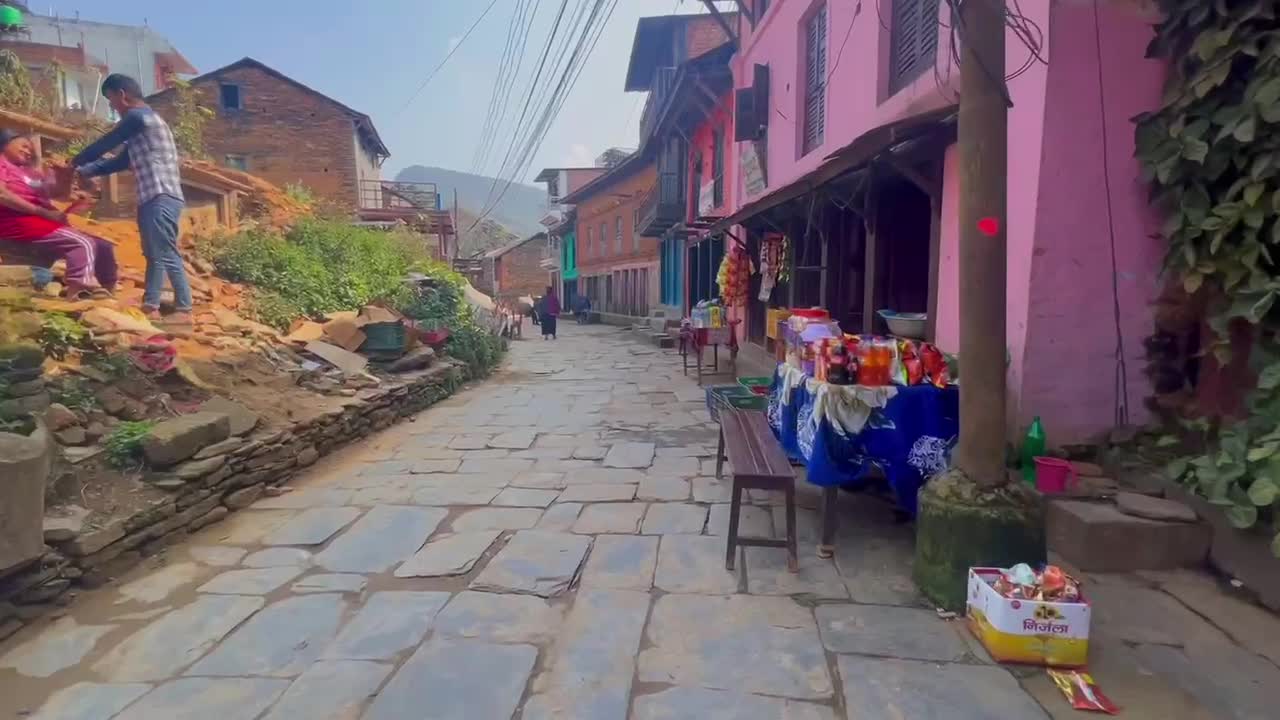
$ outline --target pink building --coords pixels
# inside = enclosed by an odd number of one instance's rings
[[[853,330],[884,330],[874,312],[882,308],[930,313],[930,337],[945,350],[958,351],[958,181],[955,117],[960,71],[950,52],[950,6],[938,0],[882,0],[865,4],[835,0],[756,0],[737,18],[738,49],[731,62],[737,96],[735,150],[729,154],[728,175],[736,179],[731,216],[711,227],[738,235],[754,250],[777,233],[785,234],[796,258],[790,289],[779,284],[768,303],[749,304],[743,326],[747,362],[769,363],[762,317],[766,307],[823,304]],[[1094,439],[1114,425],[1117,404],[1126,403],[1131,423],[1144,422],[1149,384],[1143,373],[1143,340],[1152,333],[1150,302],[1156,297],[1162,248],[1134,155],[1132,116],[1158,105],[1165,67],[1144,57],[1153,19],[1130,0],[1021,0],[1025,23],[1039,44],[1036,54],[1011,31],[1008,37],[1010,116],[1008,242],[1008,372],[1011,437],[1037,414],[1043,417],[1054,445]],[[1122,343],[1125,372],[1122,393],[1118,349]]]

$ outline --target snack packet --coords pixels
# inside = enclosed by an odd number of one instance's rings
[[[1090,675],[1086,673],[1074,670],[1062,670],[1048,669],[1048,673],[1050,677],[1066,697],[1074,709],[1092,712],[1099,712],[1114,715],[1119,713],[1119,709],[1098,687]]]

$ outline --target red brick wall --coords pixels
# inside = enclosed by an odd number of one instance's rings
[[[248,172],[282,186],[292,183],[300,183],[310,188],[316,197],[342,207],[356,206],[358,184],[355,151],[355,130],[351,116],[325,99],[253,67],[239,67],[201,80],[193,85],[204,105],[214,111],[204,130],[205,151],[216,164],[224,165],[227,154],[246,156]],[[236,84],[240,87],[243,110],[223,110],[220,102],[220,83]],[[174,92],[152,98],[152,106],[172,123],[174,119]]]
[[[728,41],[728,37],[723,29],[710,14],[687,21],[686,26],[687,58],[692,59],[718,47]],[[736,23],[735,14],[730,14],[727,18],[731,26]]]
[[[656,179],[655,165],[650,164],[640,171],[622,180],[597,187],[593,195],[579,201],[576,207],[577,217],[577,260],[580,276],[587,276],[605,272],[614,266],[657,260],[659,252],[658,238],[640,237],[639,250],[635,249],[635,214],[645,195],[653,189]],[[618,253],[616,247],[615,224],[618,217],[622,217],[623,233],[623,251]],[[599,236],[601,222],[607,225],[607,242],[602,248]],[[589,227],[592,239],[589,248],[587,242]]]
[[[496,271],[499,276],[499,289],[498,296],[503,299],[513,299],[522,295],[537,296],[545,293],[546,287],[550,284],[548,271],[539,265],[547,250],[548,241],[545,235],[526,242],[501,256],[496,264]]]

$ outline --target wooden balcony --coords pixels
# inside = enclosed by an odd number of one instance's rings
[[[685,219],[687,207],[680,173],[664,172],[658,174],[657,183],[641,203],[638,212],[638,228],[641,235],[649,237],[661,237],[665,232]]]

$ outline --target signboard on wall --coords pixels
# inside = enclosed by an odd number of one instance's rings
[[[767,189],[767,171],[764,157],[759,153],[755,142],[746,142],[742,147],[740,160],[744,181],[743,188],[747,196],[757,195]]]

